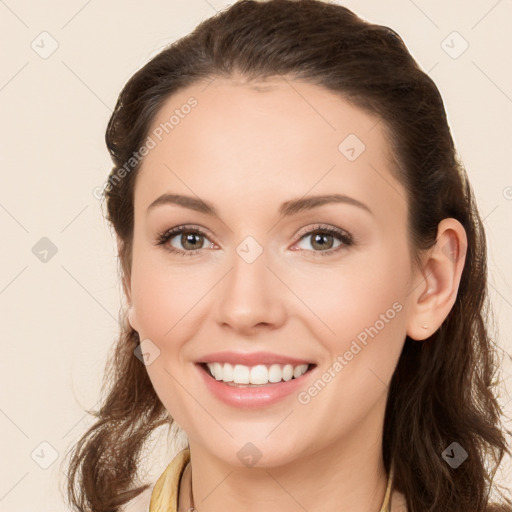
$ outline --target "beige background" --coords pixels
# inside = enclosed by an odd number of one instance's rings
[[[0,279],[0,304],[2,319],[2,343],[0,399],[1,458],[0,511],[66,511],[59,489],[64,454],[91,422],[83,410],[93,408],[98,398],[105,359],[118,331],[117,318],[121,299],[113,239],[93,190],[104,182],[111,165],[104,143],[104,130],[120,89],[131,75],[166,44],[189,32],[198,22],[231,3],[223,0],[152,0],[148,2],[83,0],[34,2],[11,0],[0,3],[0,33],[3,61],[0,71],[1,143],[0,223],[2,231]],[[487,230],[491,289],[499,334],[497,342],[507,352],[502,377],[508,387],[500,399],[512,416],[511,356],[512,350],[512,244],[510,234],[512,210],[512,74],[510,67],[512,0],[493,0],[437,2],[430,0],[363,0],[342,2],[364,18],[396,29],[422,67],[431,75],[442,93],[458,150],[470,176]],[[161,450],[147,477],[157,476],[172,453]],[[512,481],[510,460],[500,475],[501,484]],[[43,236],[48,238],[57,252],[53,254]]]

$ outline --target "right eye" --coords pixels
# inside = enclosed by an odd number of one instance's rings
[[[171,252],[181,255],[196,255],[201,249],[205,248],[204,243],[207,242],[206,247],[213,248],[214,244],[206,237],[206,233],[199,229],[185,226],[179,226],[159,234],[157,240],[157,245],[162,245]],[[177,247],[176,244],[181,245],[181,247]],[[172,242],[176,239],[175,243]]]

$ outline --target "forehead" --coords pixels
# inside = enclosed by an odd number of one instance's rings
[[[233,79],[217,78],[209,82],[199,82],[177,92],[167,99],[156,115],[148,133],[155,145],[144,158],[137,180],[135,200],[147,205],[157,194],[176,189],[188,194],[205,195],[215,203],[215,196],[243,196],[246,205],[262,194],[267,198],[286,195],[292,197],[329,191],[358,195],[370,202],[404,199],[404,191],[391,175],[392,157],[384,123],[374,116],[354,106],[340,95],[319,86],[286,78],[274,79],[252,84]]]

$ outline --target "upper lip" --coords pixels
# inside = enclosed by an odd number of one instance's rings
[[[233,365],[238,364],[249,366],[254,366],[258,364],[270,365],[271,364],[291,364],[295,366],[303,364],[315,364],[309,361],[284,355],[267,352],[241,353],[226,351],[206,354],[195,362],[200,363],[212,363],[216,362],[223,363],[229,363]]]

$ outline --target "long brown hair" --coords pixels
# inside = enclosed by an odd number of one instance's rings
[[[106,143],[114,164],[105,188],[108,216],[118,237],[122,277],[129,278],[132,252],[134,181],[140,162],[133,157],[148,136],[149,127],[160,107],[173,93],[200,80],[237,75],[256,81],[269,77],[289,77],[325,87],[380,118],[387,129],[396,163],[395,174],[407,191],[410,243],[414,257],[435,243],[438,223],[449,216],[462,223],[467,235],[467,255],[456,301],[442,325],[429,339],[420,342],[407,338],[389,389],[382,446],[385,468],[389,471],[391,459],[395,464],[395,488],[404,494],[410,511],[512,511],[510,500],[503,495],[504,504],[491,508],[489,495],[497,468],[508,449],[499,405],[493,391],[499,361],[488,331],[487,260],[484,230],[464,168],[457,157],[440,93],[428,75],[421,70],[400,38],[391,28],[365,22],[345,7],[317,0],[272,0],[265,2],[242,0],[198,25],[192,33],[170,45],[134,74],[120,94],[106,132]],[[155,427],[173,422],[157,397],[144,366],[134,355],[140,337],[128,324],[125,311],[121,315],[121,333],[105,379],[108,391],[96,416],[97,420],[75,446],[69,463],[68,499],[77,511],[114,512],[149,486],[134,484],[142,448]],[[454,441],[467,451],[468,457],[458,469],[452,469],[440,455]]]

